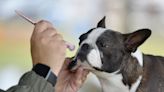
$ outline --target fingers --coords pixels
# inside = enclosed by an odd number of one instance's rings
[[[89,73],[89,71],[87,70],[83,70],[83,76],[85,76],[86,77]]]
[[[31,40],[35,39],[35,38],[39,39],[43,39],[43,43],[46,39],[46,41],[51,40],[53,42],[59,41],[61,45],[62,43],[62,46],[65,46],[66,45],[63,39],[62,35],[59,34],[59,32],[58,34],[56,30],[50,22],[43,20],[42,20],[37,23],[36,24],[32,35]]]
[[[34,30],[34,32],[41,32],[47,29],[48,28],[53,28],[52,24],[49,22],[45,20],[42,20],[37,23],[36,24]]]
[[[43,35],[44,37],[45,38],[50,37],[54,38],[51,40],[55,40],[62,41],[63,39],[62,35],[59,34],[59,32],[58,34],[56,30],[50,22],[43,20],[39,21],[38,23],[36,23],[33,34],[37,34],[35,33],[41,34],[41,39]]]
[[[85,70],[81,67],[80,66],[77,70],[75,75],[76,85],[80,85],[83,84],[86,79],[88,74],[89,74],[89,71],[87,70]]]
[[[43,31],[42,34],[46,35],[44,36],[49,36],[49,37],[53,36],[57,34],[57,32],[54,28],[50,27],[51,28],[47,28],[46,31]]]
[[[83,74],[83,68],[79,67],[75,73],[76,73],[75,76],[75,85],[77,85],[77,86],[82,84],[82,82],[83,78],[82,80]]]
[[[47,35],[51,36],[52,35],[56,34],[57,32],[53,27],[51,23],[47,21],[43,20],[42,20],[37,23],[36,24],[34,30],[32,34],[31,40],[38,38],[38,39],[43,38],[47,38]]]
[[[59,34],[54,34],[53,37],[53,39],[60,41],[62,41],[62,39],[64,44],[65,44],[65,40],[64,42],[63,37]]]
[[[31,51],[33,63],[34,64],[40,63],[48,65],[52,70],[55,74],[58,74],[62,66],[65,59],[66,51],[66,44],[62,36],[58,33],[57,32],[51,23],[47,21],[43,20],[35,24],[35,27],[32,35],[31,38],[30,43],[31,41]]]
[[[67,70],[68,68],[69,63],[70,65],[71,59],[70,58],[66,58],[62,67],[62,70]]]
[[[34,37],[38,37],[33,35],[40,34],[41,32],[42,36],[47,37],[51,37],[52,35],[54,39],[58,38],[56,39],[61,41],[62,39],[63,41],[63,37],[59,34],[58,34],[56,30],[51,23],[45,20],[43,20],[39,21],[39,22],[35,24],[35,27],[32,35],[32,39],[31,40],[35,39],[34,38]],[[75,46],[70,43],[66,42],[65,43],[66,47],[71,51],[73,51],[75,48]]]
[[[83,84],[84,82],[87,78],[87,76],[89,73],[89,71],[87,70],[83,70],[82,81]]]

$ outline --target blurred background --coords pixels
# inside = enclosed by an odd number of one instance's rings
[[[33,19],[33,20],[38,21],[42,19],[47,20],[53,23],[54,27],[61,33],[66,40],[74,44],[78,47],[78,37],[83,33],[96,26],[97,22],[104,16],[108,17],[107,18],[106,23],[108,28],[124,33],[135,31],[142,28],[148,28],[152,30],[152,35],[140,48],[143,53],[149,54],[160,55],[164,56],[164,0],[0,0],[0,89],[6,90],[11,86],[16,84],[21,76],[26,72],[30,70],[32,66],[31,62],[30,49],[30,37],[34,27],[33,25],[27,22],[15,14],[15,9],[22,11],[26,15]],[[90,74],[86,82],[80,91],[87,92],[92,91],[96,92],[100,92],[100,86],[96,78],[93,74]],[[76,51],[73,52],[67,51],[67,56],[73,56]]]

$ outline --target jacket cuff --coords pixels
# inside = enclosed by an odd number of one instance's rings
[[[29,71],[31,72],[28,72],[22,76],[20,80],[18,85],[24,86],[22,85],[27,86],[28,86],[32,88],[32,89],[36,91],[33,92],[40,92],[37,90],[45,90],[45,91],[46,92],[46,90],[50,90],[48,91],[50,92],[54,92],[54,86],[53,88],[52,84],[50,84],[47,80],[42,77],[38,75],[33,71]]]
[[[54,86],[55,86],[57,78],[57,76],[52,72],[50,67],[46,65],[42,64],[36,64],[33,68],[32,70],[38,75],[39,75],[44,78]]]

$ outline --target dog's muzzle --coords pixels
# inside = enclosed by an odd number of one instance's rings
[[[103,71],[103,70],[99,68],[101,67],[92,66],[91,63],[90,64],[87,57],[90,53],[91,55],[93,51],[93,48],[86,43],[82,44],[82,45],[78,52],[70,64],[69,63],[68,69],[72,71],[76,70],[79,66],[81,66],[86,69],[91,70]],[[94,53],[94,56],[91,56],[91,58],[95,58],[96,55]],[[94,62],[96,60],[94,59],[88,59]]]
[[[81,47],[72,61],[69,65],[68,68],[70,70],[75,70],[79,65],[80,67],[80,63],[85,61],[88,59],[86,57],[89,52],[90,48],[91,49],[89,45],[87,44],[83,44]]]
[[[72,71],[76,70],[76,67],[74,66],[76,66],[78,61],[77,61],[76,57],[75,59],[73,59],[71,63],[68,65],[68,69]]]

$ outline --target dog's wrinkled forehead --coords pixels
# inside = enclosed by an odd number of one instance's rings
[[[104,33],[106,33],[104,32],[108,30],[104,28],[94,28],[90,30],[86,33],[82,34],[79,38],[80,40],[79,45],[83,44],[84,43],[96,43],[97,39]]]
[[[107,42],[114,45],[118,45],[122,44],[123,38],[121,37],[123,37],[121,33],[117,32],[114,31],[109,29],[103,28],[94,28],[90,30],[86,33],[82,34],[79,38],[80,40],[79,45],[84,44],[82,43],[95,44],[100,41],[102,43],[107,43]]]

